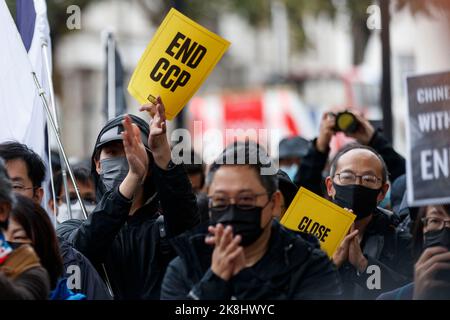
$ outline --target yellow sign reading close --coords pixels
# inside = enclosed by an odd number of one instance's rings
[[[128,88],[129,93],[142,105],[150,102],[154,102],[156,97],[160,95],[165,105],[167,119],[172,120],[181,110],[198,89],[220,59],[229,46],[229,42],[206,29],[172,8],[167,15],[143,54],[131,78]]]
[[[300,188],[294,199],[281,220],[281,224],[292,230],[299,231],[311,234],[317,237],[323,250],[331,257],[346,235],[356,217],[354,214],[323,198],[304,188]]]

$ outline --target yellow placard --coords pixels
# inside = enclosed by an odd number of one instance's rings
[[[325,199],[302,187],[297,194],[281,220],[281,224],[292,230],[299,231],[315,235],[319,240],[322,249],[331,257],[346,235],[356,217],[354,214]]]
[[[154,102],[156,97],[160,95],[165,105],[167,119],[172,120],[188,102],[204,81],[230,45],[228,41],[211,32],[172,8],[163,21],[141,58],[131,78],[128,88],[129,93],[142,105],[150,102]]]

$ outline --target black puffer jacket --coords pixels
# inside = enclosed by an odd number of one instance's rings
[[[162,170],[154,164],[151,170],[157,191],[147,202],[144,206],[137,210],[133,216],[129,216],[131,202],[120,194],[118,187],[105,193],[93,212],[86,221],[74,220],[69,220],[61,224],[57,230],[58,235],[65,239],[88,258],[96,267],[100,274],[104,277],[103,262],[116,299],[159,299],[161,282],[168,263],[175,255],[164,239],[177,235],[195,226],[199,221],[197,210],[196,199],[185,171],[183,165],[177,165],[168,170]],[[157,220],[161,213],[165,220]]]
[[[161,299],[220,299],[227,300],[232,298],[249,300],[270,299],[334,299],[341,293],[341,288],[338,273],[324,252],[316,249],[297,235],[281,226],[277,221],[273,221],[268,250],[261,260],[251,267],[244,269],[229,281],[225,281],[215,275],[210,269],[212,249],[203,242],[207,231],[206,224],[175,238],[172,242],[179,256],[170,263],[163,281]]]

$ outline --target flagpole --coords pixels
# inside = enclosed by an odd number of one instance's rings
[[[52,110],[52,115],[55,125],[55,134],[59,136],[60,134],[60,129],[59,125],[54,92],[52,79],[50,71],[49,61],[47,52],[48,46],[46,39],[42,37],[41,42],[42,40],[41,49],[43,54],[47,79],[49,85],[50,95]],[[73,219],[68,184],[66,164],[63,162],[61,162],[61,172],[64,190],[64,193],[68,210],[69,218]],[[54,207],[54,213],[56,216],[56,195],[54,187],[53,170],[51,163],[51,156],[50,145],[49,148],[49,164],[51,175],[52,192]],[[60,160],[62,157],[62,153],[59,149],[59,154]],[[82,203],[81,198],[78,198],[79,202]],[[87,219],[87,215],[85,218]],[[74,186],[75,189],[75,183]]]
[[[35,72],[32,72],[32,74],[38,93],[41,98],[42,103],[47,114],[48,119],[54,132],[57,142],[60,151],[72,182],[78,199],[80,202],[81,209],[85,219],[87,219],[86,209],[80,195],[79,189],[76,183],[74,175],[69,163],[65,150],[57,130],[57,128],[49,107],[48,102],[45,96],[45,92],[42,88],[37,77]]]
[[[108,72],[108,118],[107,120],[114,118],[116,115],[116,87],[115,82],[116,78],[115,71],[115,41],[113,32],[109,31],[107,35],[107,42]]]
[[[48,150],[48,162],[50,174],[50,180],[51,190],[53,202],[53,210],[52,221],[55,228],[56,230],[57,223],[56,216],[57,212],[56,203],[56,195],[54,183],[53,171],[52,162],[51,147],[49,139],[50,135],[50,129],[47,125],[47,134],[48,140],[47,138]]]

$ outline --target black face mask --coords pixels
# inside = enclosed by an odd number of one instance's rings
[[[100,180],[103,186],[103,190],[102,191],[106,192],[118,186],[124,180],[128,173],[129,167],[128,162],[125,156],[117,157],[100,160],[101,165]]]
[[[218,210],[210,207],[211,215],[210,223],[214,225],[220,223],[226,226],[229,225],[232,227],[234,235],[240,235],[242,238],[240,244],[245,247],[255,242],[260,237],[264,230],[261,226],[261,218],[263,207],[256,207],[250,210],[243,210],[234,205],[230,205],[227,210]]]
[[[450,228],[446,227],[441,230],[435,230],[424,233],[424,249],[431,247],[438,246],[444,247],[448,249],[450,252]]]
[[[335,203],[343,208],[352,209],[354,214],[357,216],[356,220],[359,220],[368,216],[374,212],[377,206],[377,198],[381,191],[381,189],[371,189],[367,187],[360,185],[346,185],[344,186],[333,183],[334,188],[336,192],[333,201]]]

